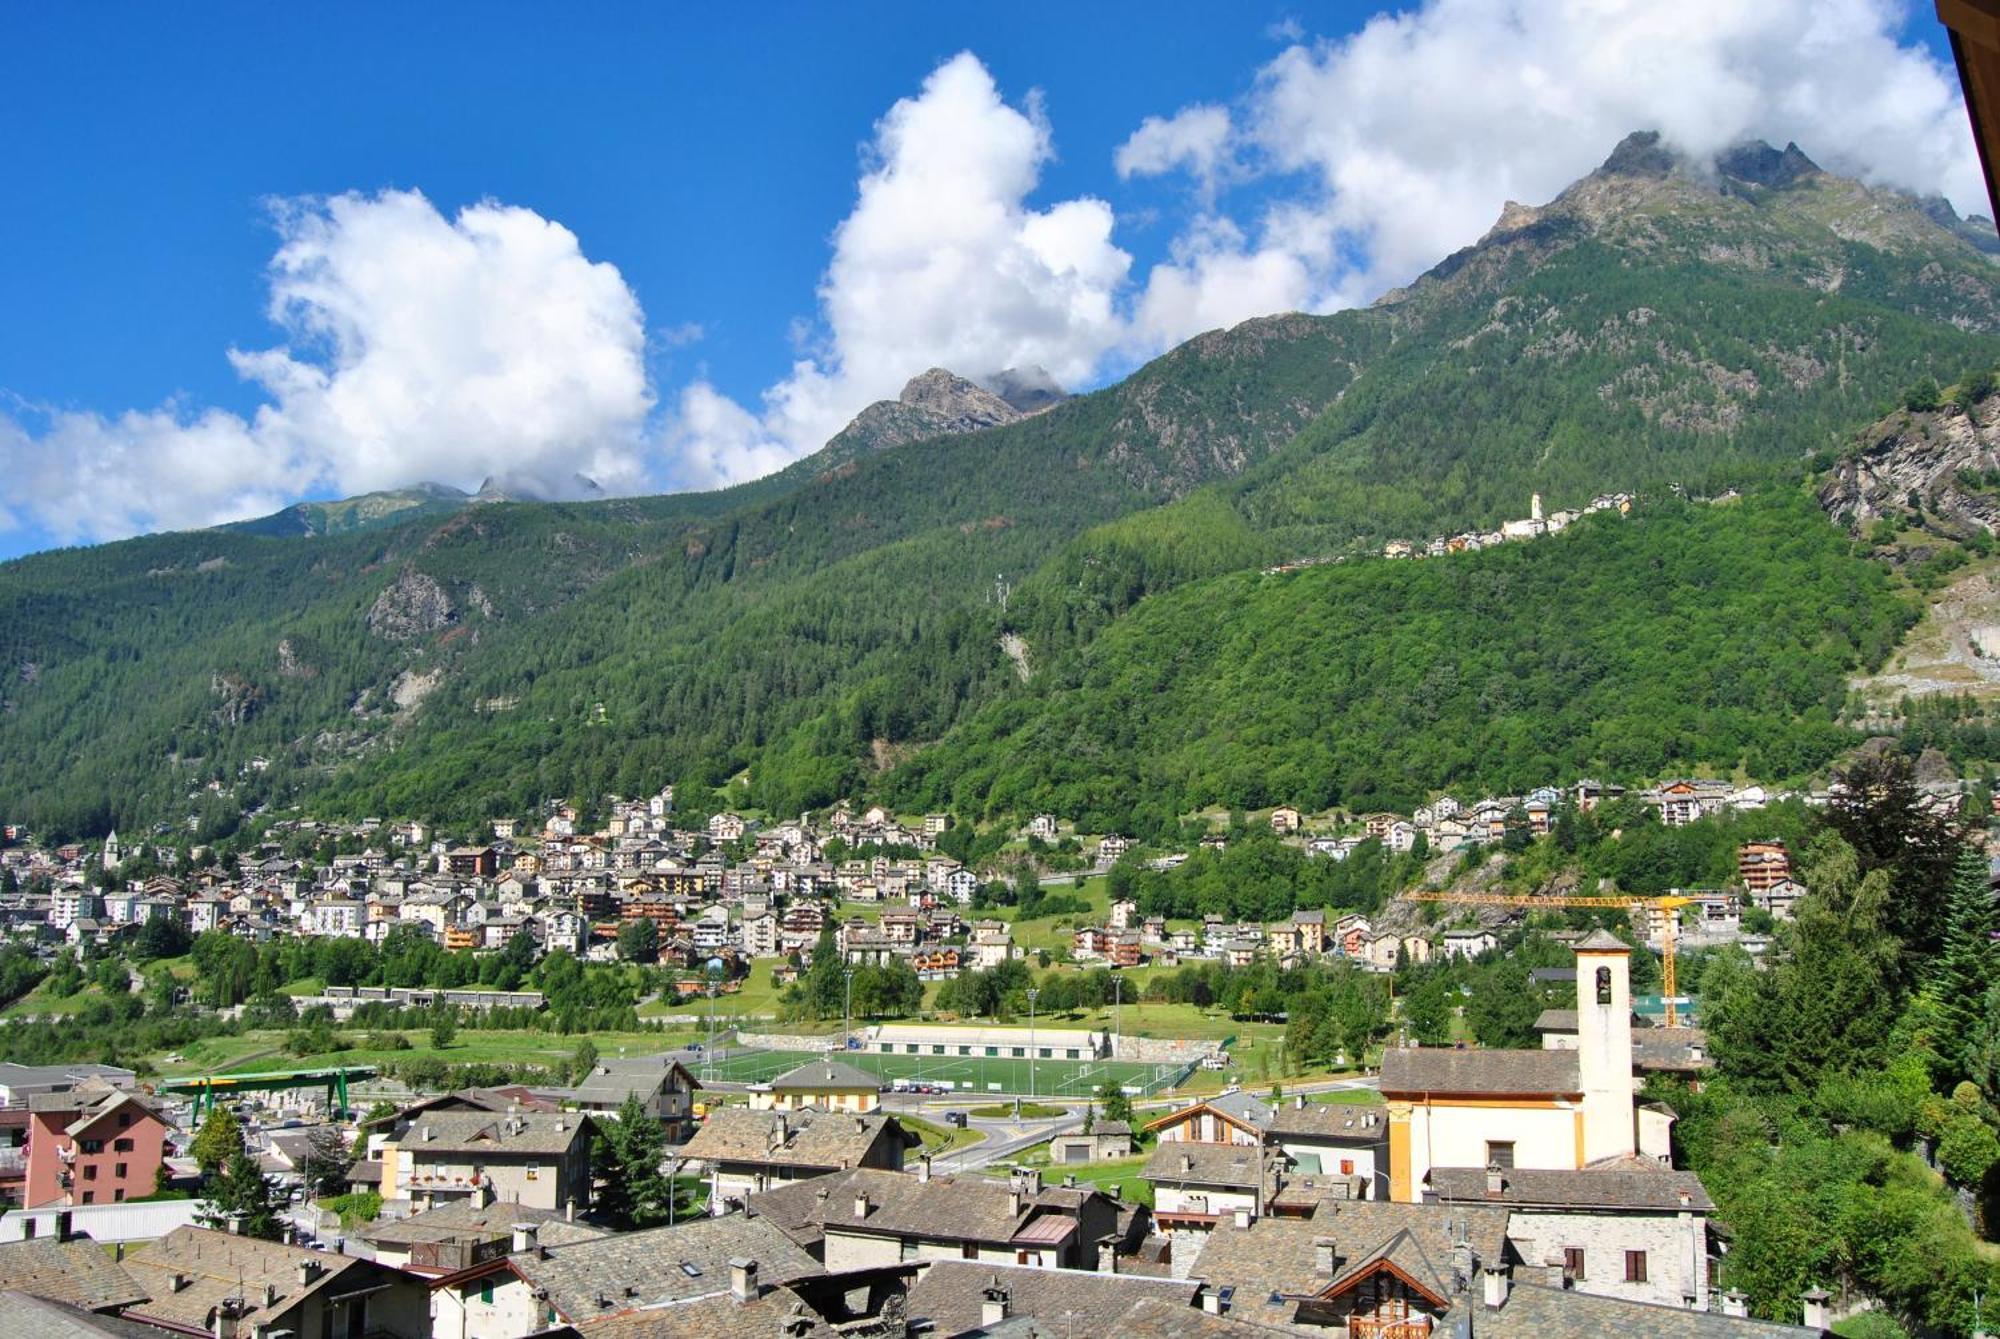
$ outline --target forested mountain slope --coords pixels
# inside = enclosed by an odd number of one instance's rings
[[[1635,136],[1602,169],[1537,211],[1512,206],[1488,238],[1367,311],[1267,318],[1193,340],[1113,387],[995,427],[890,446],[869,437],[731,491],[585,504],[496,503],[308,539],[216,532],[162,536],[0,565],[0,813],[54,835],[234,811],[237,798],[306,799],[329,810],[471,818],[677,781],[695,790],[748,774],[731,798],[784,812],[877,784],[984,812],[1040,792],[973,793],[1015,764],[994,754],[997,713],[1043,714],[1105,664],[1090,644],[1150,594],[1211,579],[1223,604],[1256,589],[1241,569],[1522,515],[1530,489],[1568,507],[1601,490],[1713,489],[1798,470],[1924,375],[1946,381],[2000,358],[2000,309],[1991,262],[1917,202],[1752,154],[1720,172],[1683,163]],[[1229,775],[1264,769],[1288,731],[1352,728],[1301,699],[1319,681],[1276,674],[1223,681],[1242,720]],[[1862,602],[1850,638],[1813,656],[1866,660],[1896,615],[1782,506],[1737,512],[1801,554],[1803,582],[1850,583]],[[1825,750],[1776,727],[1823,697],[1819,669],[1808,686],[1755,695],[1732,739],[1805,767]],[[1570,648],[1539,613],[1518,623],[1494,616],[1490,653],[1530,680]],[[1289,757],[1292,771],[1334,770],[1297,795],[1397,793],[1463,768],[1412,764],[1388,781],[1362,782],[1332,754]],[[1162,795],[1247,794],[1240,779],[1208,788],[1219,770],[1166,760]],[[1103,654],[1113,659],[1184,619],[1203,597],[1193,589]],[[1420,682],[1390,676],[1359,709],[1408,718]],[[1065,799],[1128,808],[1135,776],[1100,778],[1103,798],[1085,800],[1071,760]],[[1651,561],[1587,535],[1563,543],[1584,562]],[[1580,756],[1554,732],[1545,746],[1509,746],[1510,767]],[[1376,596],[1358,567],[1302,583]],[[1536,558],[1497,557],[1495,571],[1528,562],[1539,599],[1557,594]],[[1517,713],[1523,732],[1551,728],[1538,698]],[[188,799],[210,781],[237,788],[235,799]],[[1738,560],[1736,537],[1687,532]],[[922,415],[878,413],[894,437]]]

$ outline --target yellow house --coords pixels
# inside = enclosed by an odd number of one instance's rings
[[[1389,1112],[1390,1197],[1397,1202],[1421,1203],[1432,1168],[1520,1168],[1571,1170],[1636,1153],[1665,1162],[1670,1156],[1670,1116],[1636,1107],[1628,946],[1601,929],[1577,945],[1578,1043],[1576,1050],[1393,1049],[1384,1055],[1380,1087]]]
[[[838,1112],[867,1113],[880,1107],[881,1082],[878,1077],[838,1061],[826,1059],[812,1061],[750,1090],[750,1107],[759,1110],[794,1111],[809,1108]]]

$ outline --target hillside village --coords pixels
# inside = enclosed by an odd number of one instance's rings
[[[949,815],[901,816],[842,804],[823,817],[765,824],[725,810],[695,829],[677,827],[671,788],[639,801],[614,801],[601,828],[581,833],[576,810],[557,805],[536,824],[499,820],[480,844],[445,842],[424,823],[271,821],[264,841],[228,867],[205,863],[202,847],[188,851],[189,869],[131,880],[119,873],[136,851],[114,831],[100,843],[41,848],[15,828],[0,860],[10,890],[0,895],[0,929],[31,946],[109,949],[160,917],[196,936],[218,930],[256,943],[287,936],[359,939],[376,945],[396,929],[415,930],[448,952],[502,950],[522,935],[534,945],[528,960],[559,948],[587,961],[617,961],[622,929],[641,919],[654,925],[657,961],[691,973],[677,988],[698,994],[712,974],[728,992],[757,959],[778,958],[781,982],[809,965],[823,930],[850,964],[905,964],[924,981],[1019,957],[1008,923],[973,910],[979,891],[1034,859],[1024,847],[978,871],[935,849]],[[1266,955],[1284,966],[1324,954],[1389,971],[1401,955],[1472,951],[1480,940],[1376,926],[1368,914],[1305,910],[1282,924],[1232,924],[1217,916],[1175,927],[1126,900],[1113,903],[1103,923],[1076,926],[1073,959],[1124,967],[1217,958],[1239,967]],[[1295,808],[1279,805],[1262,818],[1272,832],[1315,857],[1341,862],[1370,842],[1391,854],[1449,855],[1501,846],[1511,827],[1542,838],[1564,809],[1588,814],[1626,788],[1586,779],[1467,802],[1443,794],[1411,813],[1310,821]],[[1735,930],[1747,905],[1783,919],[1801,892],[1782,847],[1746,848],[1736,890],[1697,890],[1698,929]],[[1636,792],[1667,828],[1792,800],[1823,808],[1828,792],[1773,792],[1759,785],[1680,777]],[[1087,862],[1082,875],[1104,874],[1135,851],[1117,834],[1079,836],[1058,815],[1037,815],[1018,835],[1047,849],[1071,840]],[[282,854],[292,838],[361,848],[319,864]],[[1171,870],[1189,857],[1182,851],[1146,856],[1150,868]],[[148,847],[155,865],[179,869],[179,851]],[[1960,782],[1934,785],[1938,803],[1956,802]],[[1229,839],[1217,832],[1199,846],[1219,850]]]

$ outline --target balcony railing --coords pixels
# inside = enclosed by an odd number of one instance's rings
[[[1349,1320],[1349,1339],[1430,1339],[1432,1326],[1428,1318],[1378,1319],[1355,1316]]]

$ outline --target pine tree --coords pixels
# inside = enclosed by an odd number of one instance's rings
[[[635,1093],[622,1103],[615,1122],[600,1122],[592,1147],[599,1187],[596,1209],[615,1226],[622,1229],[643,1228],[667,1220],[671,1183],[661,1170],[665,1146],[664,1130],[647,1112]]]
[[[1936,1039],[1939,1051],[1950,1062],[1954,1075],[1965,1073],[1973,1037],[1983,1019],[1985,995],[1997,965],[1991,937],[1997,926],[1986,858],[1975,846],[1966,844],[1956,860],[1948,893],[1945,930],[1939,951],[1928,966],[1923,991],[1937,1021]]]
[[[193,1142],[191,1150],[204,1177],[216,1175],[231,1157],[243,1148],[243,1135],[240,1123],[227,1107],[219,1104],[212,1106]]]

